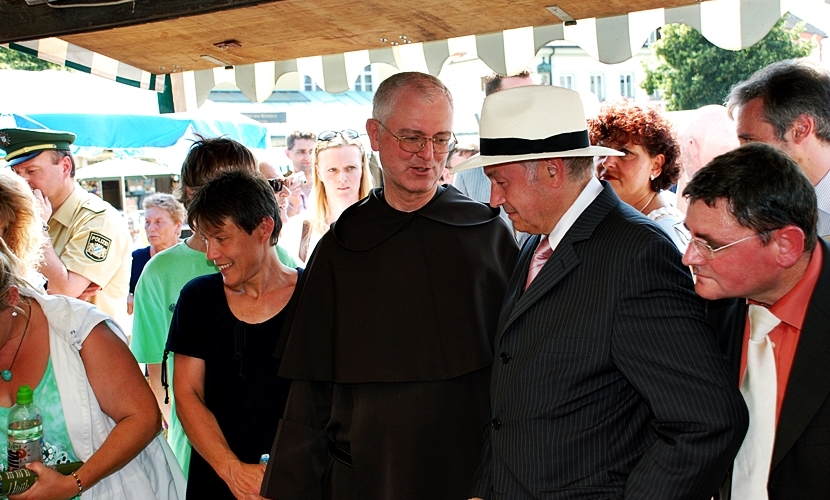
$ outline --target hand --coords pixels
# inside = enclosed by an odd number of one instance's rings
[[[288,183],[289,188],[296,188],[299,186],[308,182],[308,180],[304,172],[297,172],[286,178],[287,185]]]
[[[78,493],[78,486],[74,479],[71,475],[65,476],[45,466],[39,462],[36,462],[26,465],[27,469],[31,470],[37,474],[38,478],[34,485],[25,492],[18,495],[10,495],[9,500],[63,500],[75,497]],[[79,476],[83,477],[81,473]]]
[[[77,298],[85,301],[94,296],[101,290],[100,286],[94,283],[90,283],[82,293]]]
[[[226,482],[235,498],[239,500],[249,500],[253,495],[253,498],[259,498],[259,494],[266,466],[263,464],[246,464],[238,462],[231,466],[229,472]]]
[[[52,213],[52,206],[50,201],[48,197],[44,196],[40,189],[34,189],[33,192],[37,200],[40,207],[41,214],[43,221],[47,222],[50,220]]]
[[[132,315],[133,314],[134,306],[134,295],[132,294],[128,294],[127,299],[127,311],[128,315]]]

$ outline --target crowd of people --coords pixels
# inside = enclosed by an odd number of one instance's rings
[[[578,499],[621,498],[777,500],[830,498],[830,363],[830,265],[824,262],[830,228],[830,72],[803,60],[772,63],[732,89],[725,106],[705,107],[680,131],[657,108],[627,100],[609,103],[587,118],[578,92],[535,84],[527,73],[488,79],[477,145],[458,145],[453,130],[453,97],[439,79],[416,71],[394,74],[379,85],[365,132],[383,170],[375,177],[359,130],[296,132],[287,139],[288,170],[258,161],[250,150],[228,138],[198,138],[184,161],[177,193],[149,196],[144,202],[148,246],[129,254],[126,224],[116,210],[76,184],[71,132],[0,129],[0,147],[11,170],[0,172],[0,414],[6,416],[21,385],[32,386],[44,420],[44,462],[29,465],[39,480],[20,500],[81,498],[136,499]],[[64,477],[47,466],[83,460],[76,474]],[[132,338],[128,340],[118,324],[133,314]],[[185,220],[194,233],[178,240]]]

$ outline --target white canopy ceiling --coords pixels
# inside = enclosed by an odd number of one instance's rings
[[[353,88],[356,78],[369,63],[386,63],[402,71],[421,71],[436,75],[453,53],[474,53],[495,72],[509,74],[524,70],[542,46],[553,40],[566,40],[577,44],[600,62],[615,63],[627,60],[641,48],[651,32],[665,24],[680,23],[690,25],[718,47],[734,50],[749,47],[764,37],[779,18],[789,11],[823,30],[830,31],[830,0],[709,0],[687,6],[636,12],[614,17],[582,19],[572,26],[561,24],[514,29],[493,33],[377,49],[234,66],[230,69],[219,68],[171,74],[175,87],[182,89],[188,109],[202,105],[213,88],[222,83],[235,84],[251,101],[260,102],[268,98],[282,74],[297,72],[310,76],[321,87],[330,92],[340,92]],[[55,38],[9,45],[47,60],[143,88],[162,90],[162,78]]]

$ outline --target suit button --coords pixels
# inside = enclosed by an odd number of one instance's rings
[[[500,358],[503,364],[507,364],[512,358],[511,357],[508,353],[504,352],[503,351],[500,355]]]
[[[492,426],[494,430],[498,430],[500,428],[501,424],[500,420],[498,418],[494,418],[492,421]]]

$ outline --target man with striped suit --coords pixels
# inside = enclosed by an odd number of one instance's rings
[[[502,91],[486,98],[481,119],[481,153],[455,169],[483,167],[492,184],[491,205],[502,205],[517,229],[533,234],[524,245],[507,290],[496,332],[489,433],[474,495],[486,499],[707,499],[712,497],[738,450],[747,427],[747,411],[706,322],[703,303],[695,294],[691,277],[675,247],[658,227],[620,200],[609,185],[594,177],[592,157],[623,154],[589,144],[582,104],[576,91],[537,85]]]

